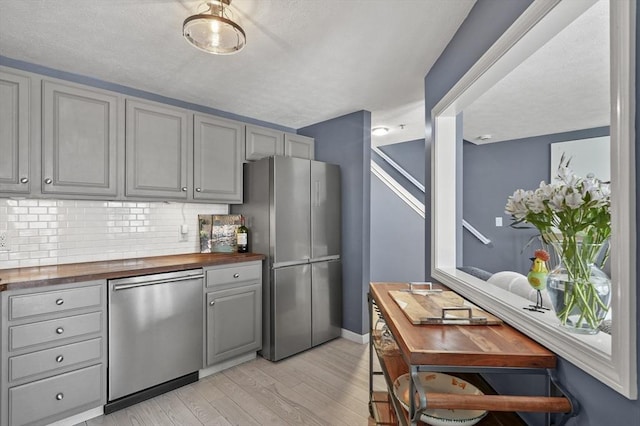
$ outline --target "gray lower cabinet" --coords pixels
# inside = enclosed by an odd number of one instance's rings
[[[0,71],[0,193],[17,194],[28,194],[30,190],[30,96],[31,82],[28,76]]]
[[[194,178],[192,195],[194,200],[209,200],[217,202],[242,203],[242,157],[245,134],[244,124],[237,122],[198,114],[194,114],[194,123],[193,168]]]
[[[49,424],[49,419],[67,417],[76,413],[84,408],[89,409],[102,405],[102,389],[105,385],[102,366],[98,364],[88,367],[9,389],[9,425]]]
[[[102,280],[80,283],[66,284],[20,290],[8,290],[0,293],[0,332],[3,342],[0,355],[0,424],[16,426],[23,425],[45,425],[92,409],[99,408],[106,403],[106,366],[107,346],[106,323],[106,283]]]
[[[139,100],[126,99],[125,140],[126,151],[125,170],[125,196],[136,197],[187,200],[188,196],[188,165],[189,161],[188,148],[188,114],[186,110]]]
[[[69,194],[108,197],[115,197],[117,193],[117,184],[118,96],[109,92],[89,89],[83,87],[44,80],[42,84],[42,178],[41,189],[43,194]]]
[[[206,366],[210,366],[231,358],[254,352],[260,349],[262,344],[262,270],[261,261],[207,268],[206,272],[206,315],[205,319],[206,347]]]

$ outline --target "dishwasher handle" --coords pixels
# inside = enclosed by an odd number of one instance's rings
[[[143,281],[142,282],[127,284],[114,284],[112,288],[113,291],[117,291],[122,290],[139,287],[153,285],[163,284],[189,280],[200,279],[205,275],[201,274],[199,275],[194,275],[179,277],[163,279]]]

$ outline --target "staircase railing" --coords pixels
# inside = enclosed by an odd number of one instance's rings
[[[412,195],[395,179],[382,169],[372,158],[371,163],[371,172],[378,178],[407,204],[423,218],[426,218],[425,205]],[[425,192],[425,187],[403,168],[381,150],[376,147],[371,147],[372,151],[376,154],[417,188],[424,194]],[[490,245],[492,241],[470,224],[463,218],[462,223],[463,227],[485,245]]]

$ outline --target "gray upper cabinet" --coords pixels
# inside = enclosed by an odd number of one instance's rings
[[[206,200],[229,203],[242,203],[242,156],[244,140],[244,125],[241,123],[209,116],[194,114],[194,144],[193,149],[194,185],[193,196],[194,200]]]
[[[109,93],[45,80],[43,84],[42,133],[42,194],[68,194],[115,197],[117,193],[117,114],[118,96]]]
[[[188,199],[188,113],[184,110],[143,101],[126,99],[126,119],[125,123],[126,131],[125,141],[126,149],[126,183],[125,196],[130,197],[145,197],[167,199]]]
[[[246,125],[246,149],[245,160],[256,160],[275,155],[284,155],[284,133],[276,130],[256,126]]]
[[[314,159],[314,140],[313,138],[295,134],[285,133],[284,138],[284,155],[290,157],[294,157],[312,160]]]
[[[276,155],[281,155],[313,160],[314,158],[314,139],[310,137],[294,134],[257,126],[246,125],[245,161],[250,161]]]
[[[0,192],[26,194],[30,192],[30,112],[30,78],[21,75],[0,71],[0,153]]]

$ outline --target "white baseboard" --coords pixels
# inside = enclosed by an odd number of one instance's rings
[[[102,406],[83,412],[53,423],[51,423],[47,426],[71,426],[79,424],[96,417],[102,416],[104,414],[104,410],[103,406]]]
[[[204,369],[199,370],[199,379],[203,378],[216,373],[243,363],[253,360],[257,358],[256,351],[248,354],[236,357]]]
[[[358,334],[346,329],[342,329],[341,332],[341,337],[342,337],[348,340],[361,344],[365,344],[369,343],[369,333],[367,333],[363,335]]]

